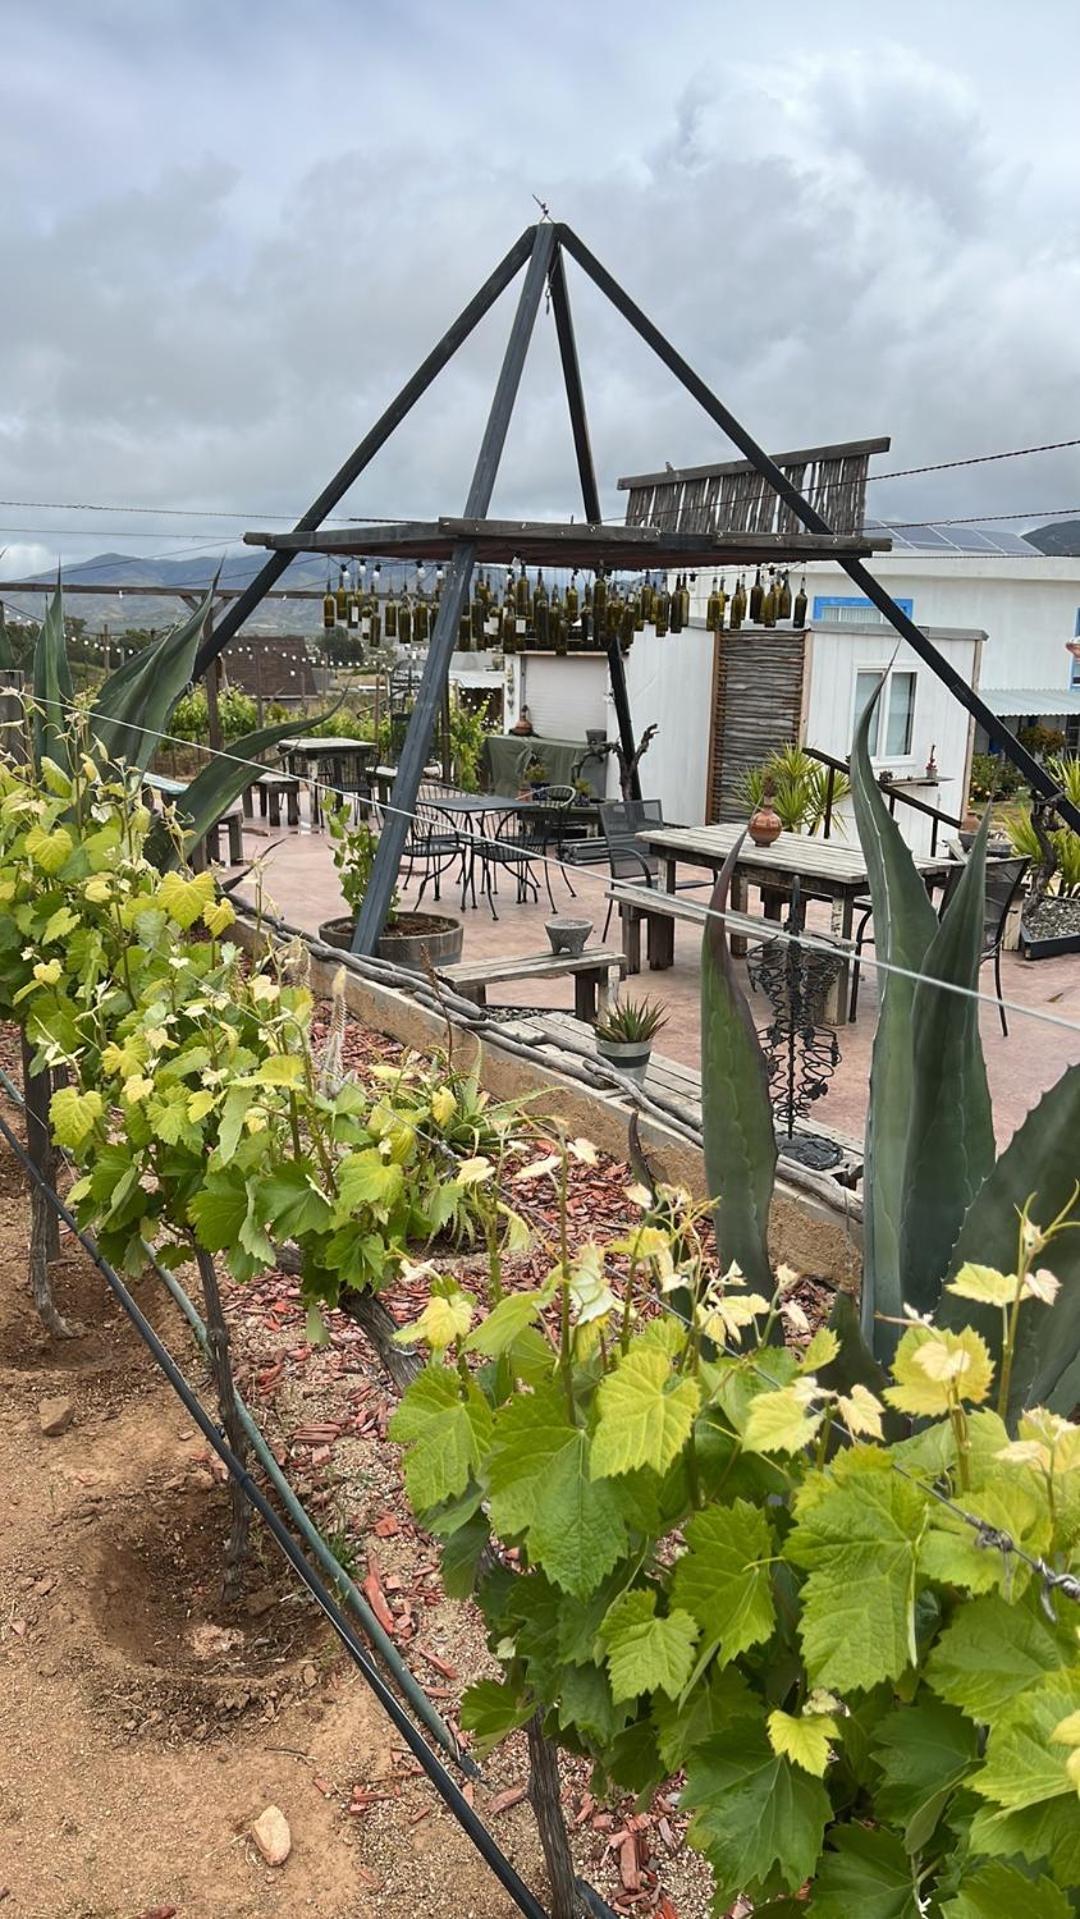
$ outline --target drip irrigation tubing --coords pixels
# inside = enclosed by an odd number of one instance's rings
[[[548,1919],[545,1909],[515,1869],[436,1755],[432,1752],[388,1686],[325,1585],[310,1566],[274,1508],[229,1447],[168,1350],[146,1318],[125,1284],[38,1168],[1,1114],[0,1134],[57,1215],[92,1260],[196,1425],[267,1527],[289,1564],[324,1614],[372,1692],[447,1807],[526,1919]]]
[[[357,1586],[333,1554],[282,1471],[267,1440],[239,1392],[234,1389],[233,1397],[237,1413],[261,1466],[299,1533],[357,1616],[370,1642],[426,1729],[469,1778],[481,1779],[480,1771],[469,1754],[464,1752],[388,1636]],[[189,1325],[202,1352],[208,1354],[206,1328],[192,1300],[170,1269],[159,1261],[152,1247],[143,1241],[148,1263],[166,1288]],[[25,1098],[4,1070],[0,1068],[0,1085],[13,1104],[26,1111]]]

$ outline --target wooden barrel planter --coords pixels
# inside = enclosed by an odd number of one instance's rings
[[[399,914],[393,925],[380,936],[376,948],[378,957],[412,971],[424,972],[429,964],[437,970],[460,959],[463,941],[463,925],[461,921],[446,915],[412,912]],[[319,926],[319,937],[325,944],[350,952],[356,923],[350,914],[324,922]]]

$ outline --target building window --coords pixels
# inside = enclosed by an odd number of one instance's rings
[[[859,596],[814,596],[812,618],[814,624],[879,625],[887,624],[884,615],[868,598]],[[897,598],[894,604],[909,617],[913,617],[913,598]]]
[[[882,668],[859,670],[856,675],[852,738],[865,709],[883,683],[887,681],[871,724],[869,744],[872,759],[899,760],[911,756],[917,673],[906,669],[888,671]]]

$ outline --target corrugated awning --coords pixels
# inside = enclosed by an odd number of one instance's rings
[[[980,695],[996,716],[1004,718],[1034,716],[1056,717],[1080,713],[1080,686],[1072,688],[1024,687],[1018,688],[979,687]]]

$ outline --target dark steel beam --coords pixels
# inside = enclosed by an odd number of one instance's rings
[[[529,228],[523,233],[498,266],[299,521],[294,531],[312,531],[331,512],[518,272],[530,253],[536,228]],[[197,680],[231,639],[290,563],[291,554],[275,552],[225,613],[213,638],[202,645],[193,668]]]
[[[602,510],[591,445],[573,321],[560,247],[556,249],[549,280],[551,296],[586,518],[590,525],[602,525]],[[627,766],[633,764],[635,741],[623,656],[617,635],[606,640],[609,677],[621,743]],[[641,799],[640,777],[636,765],[631,778],[631,796]]]
[[[475,558],[475,543],[464,539],[456,548],[447,573],[419,687],[380,836],[373,870],[357,920],[352,949],[357,954],[373,955],[390,907],[407,835],[414,816],[420,781],[429,753]],[[483,518],[489,506],[531,336],[555,247],[554,227],[545,221],[534,229],[531,252],[464,511],[464,518]]]
[[[619,312],[748,459],[807,528],[815,533],[829,533],[833,530],[753,438],[570,228],[559,224],[559,240]],[[1080,810],[1060,796],[1051,776],[904,612],[859,559],[837,556],[852,581],[983,728],[1000,746],[1037,795],[1056,802],[1059,816],[1080,832]]]

